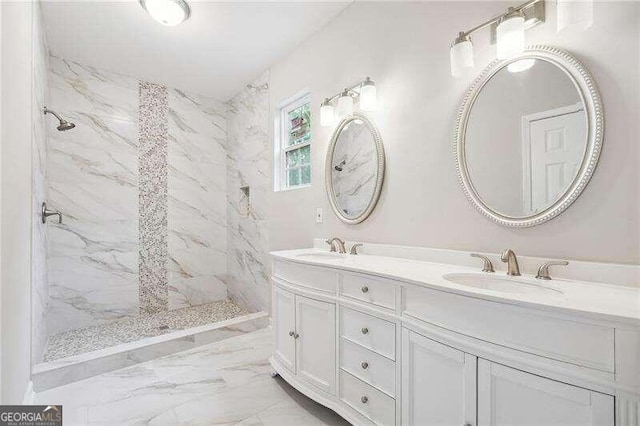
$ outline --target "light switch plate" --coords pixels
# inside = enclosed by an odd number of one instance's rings
[[[317,208],[316,211],[316,223],[322,223],[323,221],[323,209],[321,208]]]

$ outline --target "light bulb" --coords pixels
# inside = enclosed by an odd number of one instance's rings
[[[450,54],[451,72],[452,76],[457,77],[461,74],[464,69],[469,68],[473,68],[474,64],[473,51],[473,45],[470,37],[461,32],[454,42],[452,44],[450,50]]]
[[[516,73],[524,71],[530,69],[535,63],[535,59],[530,58],[528,59],[523,59],[510,63],[507,67],[507,68],[509,72]]]
[[[361,110],[366,111],[375,111],[377,108],[377,93],[375,83],[368,76],[363,83],[360,92],[360,98],[359,105]]]
[[[353,114],[354,107],[354,103],[353,99],[348,92],[349,91],[345,89],[345,90],[338,99],[338,115],[340,119]]]
[[[512,8],[509,8],[509,11],[504,15],[496,29],[497,47],[497,55],[498,59],[509,59],[521,54],[524,50],[525,45],[524,28],[524,16],[521,11],[516,11]]]
[[[557,32],[560,32],[565,29],[570,28],[575,28],[580,30],[584,30],[590,27],[593,22],[593,0],[557,0]]]
[[[171,26],[177,25],[185,21],[190,16],[190,9],[187,3],[182,0],[140,0],[141,6],[157,21],[164,25]]]
[[[321,105],[320,112],[320,118],[321,126],[332,126],[335,121],[335,114],[334,109],[330,102],[328,98],[326,98]]]

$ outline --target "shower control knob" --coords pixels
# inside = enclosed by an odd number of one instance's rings
[[[365,335],[369,333],[369,331],[367,327],[363,327],[361,330],[362,334],[366,334]]]
[[[364,362],[362,362],[361,365],[362,369],[367,369],[369,365],[366,361]]]

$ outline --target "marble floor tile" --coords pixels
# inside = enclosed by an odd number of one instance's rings
[[[36,395],[36,404],[63,404],[65,425],[208,425],[232,424],[253,425],[343,425],[349,424],[330,410],[317,404],[295,390],[280,378],[272,379],[267,359],[271,352],[271,329],[267,328],[182,352],[42,392]]]

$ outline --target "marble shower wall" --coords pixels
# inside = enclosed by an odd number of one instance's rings
[[[269,287],[270,265],[267,232],[268,194],[271,190],[271,158],[269,144],[269,72],[266,71],[251,83],[252,88],[246,88],[228,102],[228,175],[227,179],[228,207],[228,239],[229,251],[227,267],[228,273],[227,283],[230,297],[238,303],[254,310],[269,310],[270,285]],[[249,208],[244,204],[242,188],[249,187]]]
[[[138,313],[139,272],[138,217],[138,159],[139,153],[138,130],[138,80],[127,76],[100,70],[51,56],[50,61],[51,100],[50,107],[75,123],[77,128],[64,132],[57,132],[53,123],[50,127],[48,168],[49,172],[48,205],[63,213],[63,224],[48,222],[50,236],[48,251],[50,293],[49,334],[98,324]]]
[[[50,126],[48,162],[49,176],[48,200],[51,207],[64,213],[63,224],[48,223],[50,236],[48,247],[50,308],[48,318],[49,334],[89,326],[145,312],[139,301],[141,294],[139,266],[141,249],[139,209],[141,148],[139,139],[140,81],[131,77],[101,70],[51,56],[51,107],[77,124],[76,129],[60,133]],[[166,267],[165,282],[159,283],[165,298],[162,309],[196,305],[226,298],[226,285],[220,280],[226,273],[226,124],[224,104],[167,88],[165,92],[168,104],[166,115],[166,197],[156,206],[167,218],[167,248],[155,264]]]
[[[169,308],[174,309],[202,304],[227,298],[227,287],[223,280],[227,270],[227,210],[226,144],[227,132],[226,105],[216,100],[170,88],[168,94],[168,130],[169,134],[168,149],[168,244]]]
[[[48,287],[46,254],[48,234],[48,228],[41,223],[40,207],[42,202],[46,200],[47,186],[47,150],[48,126],[52,124],[48,121],[51,117],[44,117],[43,110],[49,99],[49,88],[48,51],[45,38],[41,8],[38,2],[34,4],[34,15],[33,28],[34,34],[33,59],[34,63],[32,97],[33,113],[33,127],[32,142],[33,146],[32,171],[33,186],[32,215],[32,278],[32,343],[31,360],[33,364],[40,361],[48,335],[47,331],[46,316],[48,305]]]

